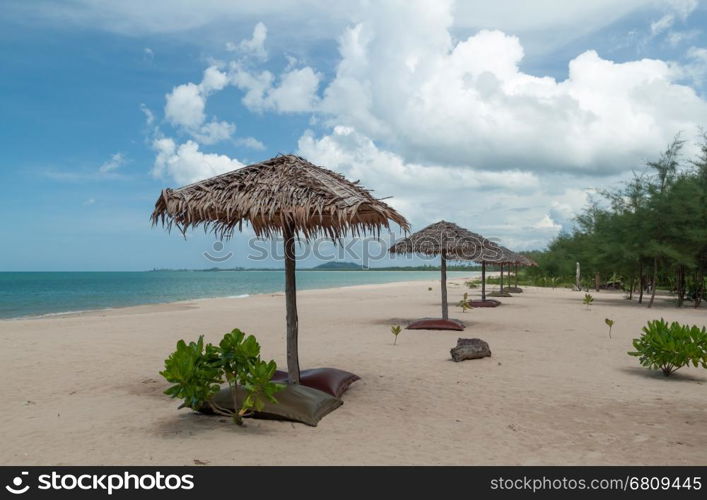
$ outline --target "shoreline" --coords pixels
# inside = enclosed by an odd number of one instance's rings
[[[94,313],[99,314],[114,311],[124,311],[133,308],[156,307],[182,304],[186,305],[193,302],[216,300],[237,300],[276,294],[284,294],[284,288],[273,291],[239,295],[202,297],[161,302],[154,302],[97,308],[28,315],[14,317],[0,318],[0,325],[4,322],[27,321],[56,318],[58,319],[84,316]],[[373,283],[318,287],[298,289],[298,295],[309,291],[334,290],[372,286],[383,286],[393,284],[410,284],[428,281],[427,277],[415,280],[395,281],[380,283]],[[479,276],[468,276],[462,277],[458,276],[448,278],[448,284],[460,280],[475,280]],[[494,273],[487,273],[487,277],[491,277]],[[432,273],[439,273],[439,271],[428,271]],[[458,274],[463,271],[453,271]],[[340,272],[338,271],[324,271],[328,272]]]

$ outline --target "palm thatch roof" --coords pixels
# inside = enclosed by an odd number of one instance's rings
[[[522,260],[521,265],[523,265],[529,267],[538,267],[538,263],[534,260],[527,256],[522,254],[518,254]]]
[[[537,262],[525,256],[515,252],[501,245],[497,245],[500,250],[500,255],[494,260],[484,260],[487,262],[494,264],[509,264],[513,265],[516,264],[520,266],[538,266]]]
[[[465,260],[495,262],[502,254],[499,246],[480,235],[467,230],[453,223],[445,221],[439,221],[399,241],[388,250],[395,254],[418,253],[429,255],[445,254],[447,258],[458,260]]]
[[[349,181],[339,174],[315,165],[296,155],[280,155],[271,159],[204,180],[178,189],[164,189],[158,199],[151,217],[153,225],[160,223],[170,229],[174,223],[183,234],[188,228],[200,225],[221,237],[229,238],[235,229],[241,230],[244,221],[250,223],[257,237],[269,236],[280,233],[286,225],[299,236],[306,238],[322,235],[334,239],[351,234],[356,235],[370,231],[378,234],[382,228],[388,228],[391,220],[407,232],[410,226],[404,217],[356,183]]]
[[[522,260],[520,255],[503,246],[499,245],[501,252],[501,257],[494,263],[505,264],[521,264]]]
[[[499,245],[502,252],[502,256],[495,263],[537,267],[538,264],[533,260],[529,258],[524,255],[514,252],[505,247]]]

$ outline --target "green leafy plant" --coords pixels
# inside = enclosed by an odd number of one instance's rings
[[[183,339],[178,342],[175,350],[165,361],[165,368],[160,374],[173,385],[164,392],[171,397],[184,400],[180,408],[185,407],[197,410],[207,406],[216,414],[232,417],[235,424],[242,425],[242,417],[250,411],[263,409],[266,399],[276,403],[275,394],[284,386],[270,382],[276,370],[276,363],[272,361],[267,362],[260,359],[260,346],[253,335],[246,336],[242,331],[235,329],[225,335],[218,346],[204,343],[203,335],[199,337],[198,341],[187,344]],[[229,386],[234,410],[224,408],[213,402],[213,397],[220,389],[220,385],[225,381]],[[242,402],[239,398],[238,387],[242,388],[245,394]]]
[[[584,297],[583,302],[587,308],[588,311],[591,307],[592,302],[593,304],[594,299],[592,295],[588,293],[585,293]]]
[[[627,352],[629,355],[639,357],[640,365],[653,369],[660,369],[665,376],[669,376],[679,368],[692,364],[696,367],[701,366],[707,369],[707,328],[694,326],[682,325],[676,322],[669,324],[662,319],[649,321],[643,329],[642,337],[633,340],[634,351]]]
[[[614,320],[607,318],[605,319],[605,323],[609,328],[609,338],[611,338],[611,334],[613,326],[615,322]]]
[[[181,407],[188,407],[194,409],[200,408],[209,398],[219,390],[219,385],[222,381],[222,371],[219,365],[219,355],[215,347],[210,344],[204,345],[203,335],[197,341],[186,344],[184,340],[178,340],[176,349],[165,361],[165,370],[159,373],[174,385],[166,390],[164,394],[183,400]]]
[[[396,345],[398,336],[401,331],[401,327],[398,325],[396,325],[391,327],[391,332],[394,336],[394,345]]]
[[[462,312],[466,312],[466,310],[471,309],[473,309],[473,306],[471,305],[471,301],[469,300],[468,293],[464,293],[462,300],[459,301],[457,305],[459,307],[462,309]]]
[[[472,280],[468,281],[465,281],[464,284],[467,288],[472,289],[478,288],[478,284],[474,281],[470,281]]]

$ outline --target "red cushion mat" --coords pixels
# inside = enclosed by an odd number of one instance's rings
[[[407,329],[443,330],[451,330],[460,331],[464,330],[464,326],[460,321],[450,319],[446,320],[439,318],[425,318],[413,322],[407,326]]]
[[[501,302],[497,300],[492,299],[488,299],[484,301],[480,300],[472,301],[470,303],[472,307],[496,307],[502,304],[501,303]]]
[[[304,386],[319,390],[338,398],[348,389],[351,384],[360,379],[360,377],[352,373],[334,368],[315,368],[315,369],[300,370],[300,384]],[[278,370],[272,378],[272,382],[287,382],[289,376],[286,372]]]

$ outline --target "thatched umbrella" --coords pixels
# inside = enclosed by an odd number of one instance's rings
[[[504,265],[508,265],[509,267],[507,272],[509,285],[510,290],[511,268],[512,266],[515,270],[516,282],[515,290],[511,290],[512,292],[522,291],[517,286],[517,277],[518,266],[538,266],[535,262],[525,256],[512,251],[505,247],[498,245],[501,250],[501,255],[496,263],[500,265],[500,269],[501,273],[500,278],[500,293],[503,294],[505,290],[504,287]]]
[[[501,302],[495,301],[487,301],[486,296],[486,290],[485,286],[486,280],[486,264],[503,264],[508,258],[508,250],[495,243],[491,242],[491,244],[484,247],[481,255],[474,260],[482,265],[482,287],[481,292],[482,300],[479,302],[472,302],[472,305],[482,307],[499,305]]]
[[[410,227],[405,218],[386,204],[372,196],[368,190],[336,173],[314,165],[300,157],[292,155],[280,155],[274,158],[198,182],[175,190],[165,188],[157,201],[152,216],[153,225],[159,223],[170,229],[174,223],[183,234],[188,228],[201,225],[223,239],[231,237],[235,229],[241,230],[244,222],[249,223],[258,238],[282,234],[284,241],[288,375],[290,383],[299,383],[298,339],[298,323],[296,301],[295,258],[295,239],[309,239],[321,235],[336,241],[347,234],[358,235],[368,231],[377,234],[392,221],[405,231]]]
[[[498,253],[496,245],[482,236],[462,228],[452,222],[440,221],[425,228],[396,243],[388,250],[392,253],[399,254],[420,253],[428,255],[440,255],[441,261],[441,287],[442,309],[442,320],[448,321],[448,306],[446,280],[446,265],[447,259],[458,260],[470,260],[474,261],[485,255],[489,258]]]
[[[504,264],[509,264],[508,275],[508,280],[510,285],[510,273],[511,271],[510,266],[513,266],[516,278],[516,284],[515,286],[517,289],[518,269],[519,266],[530,267],[537,266],[537,263],[531,259],[521,254],[512,251],[502,246],[505,255]],[[502,291],[504,286],[501,286]]]
[[[534,260],[522,254],[517,254],[516,252],[517,260],[515,263],[515,292],[523,291],[518,287],[518,270],[519,266],[528,267],[536,267],[539,265]]]
[[[519,264],[524,262],[524,258],[520,255],[503,246],[499,245],[501,252],[501,254],[495,264],[500,264],[500,293],[504,294],[504,266],[508,265],[507,275],[510,283],[510,270],[512,266],[516,266]]]
[[[504,292],[504,265],[513,265],[520,261],[520,256],[509,249],[505,247],[499,245],[502,252],[502,254],[498,261],[500,265],[500,293],[503,294]],[[510,269],[509,271],[509,283],[510,281]]]

